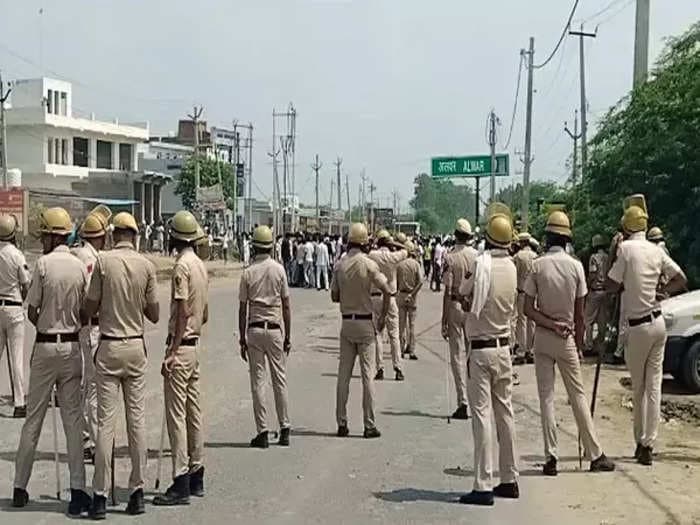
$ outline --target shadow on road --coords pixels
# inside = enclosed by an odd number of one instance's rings
[[[355,435],[351,434],[345,438],[338,438],[335,432],[323,432],[309,429],[303,428],[296,428],[292,430],[292,436],[322,437],[334,438],[338,440],[345,439],[355,439],[359,438],[363,439],[363,435]]]
[[[430,490],[409,488],[397,489],[390,492],[377,492],[373,493],[376,498],[385,501],[398,503],[403,502],[409,502],[426,501],[446,503],[458,503],[459,497],[464,493],[456,492],[442,492]]]
[[[454,468],[447,468],[443,470],[443,474],[459,477],[474,477],[474,471],[470,469]],[[543,475],[541,470],[537,469],[527,469],[519,471],[519,477],[542,477]],[[560,470],[560,474],[577,473],[583,473],[587,471],[571,470]],[[495,478],[499,478],[499,472],[496,470],[492,473]]]
[[[250,449],[250,442],[241,442],[237,443],[231,442],[204,442],[204,448],[216,449],[227,448],[231,448],[236,449],[241,448]]]
[[[51,451],[35,451],[34,461],[54,461],[54,453]],[[115,459],[121,459],[130,458],[129,451],[127,446],[120,446],[115,449]],[[0,460],[11,462],[15,462],[16,456],[16,451],[0,451]],[[158,450],[150,449],[147,452],[148,459],[158,459]],[[59,463],[68,463],[68,457],[66,453],[59,453]],[[170,449],[164,449],[163,453],[163,457],[170,457]]]
[[[443,420],[447,420],[447,416],[436,414],[432,414],[424,412],[418,410],[404,411],[396,411],[386,410],[381,412],[382,415],[396,416],[419,417]]]
[[[47,495],[42,495],[37,499],[31,499],[25,508],[16,508],[12,507],[12,499],[6,498],[0,499],[0,511],[3,512],[13,513],[38,512],[44,513],[48,512],[62,514],[66,514],[67,510],[67,501],[57,501],[55,497],[51,497]]]
[[[328,372],[320,374],[323,377],[338,377],[338,375],[337,373],[333,373]],[[361,379],[361,377],[362,376],[353,374],[351,377],[353,379]]]

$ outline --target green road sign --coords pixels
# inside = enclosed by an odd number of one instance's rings
[[[490,155],[478,155],[474,156],[454,157],[435,157],[431,159],[432,171],[432,177],[438,178],[461,177],[486,177],[491,175],[491,159]],[[497,154],[496,159],[495,176],[507,176],[509,173],[509,158],[508,154]]]

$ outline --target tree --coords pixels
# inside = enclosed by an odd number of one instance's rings
[[[235,195],[235,175],[233,167],[231,164],[218,160],[209,158],[199,155],[198,157],[200,172],[200,183],[201,187],[208,187],[218,183],[220,172],[223,189],[224,197],[229,208],[232,208]],[[194,210],[196,201],[195,194],[195,157],[191,156],[186,162],[182,170],[175,189],[175,193],[181,196],[184,205],[188,210]]]
[[[410,203],[414,210],[416,219],[421,225],[422,232],[431,233],[444,233],[453,231],[456,220],[462,217],[473,221],[475,200],[473,190],[467,186],[456,186],[451,181],[434,179],[423,172],[415,178],[414,196]]]

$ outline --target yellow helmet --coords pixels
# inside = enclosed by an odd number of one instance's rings
[[[271,247],[274,241],[272,230],[266,225],[262,225],[254,229],[253,235],[253,245],[257,247],[266,249]]]
[[[391,239],[391,236],[389,232],[385,229],[380,229],[376,234],[375,238],[377,241],[386,240],[388,240],[387,241]]]
[[[402,232],[398,232],[395,237],[396,242],[402,245],[404,245],[408,240],[406,234]]]
[[[138,227],[135,219],[131,213],[125,212],[120,212],[114,217],[113,221],[113,225],[115,229],[121,229],[130,230],[137,234],[139,233]]]
[[[407,253],[411,254],[411,255],[415,253],[415,246],[413,242],[407,239],[404,245],[405,249],[409,252]]]
[[[73,230],[73,225],[69,214],[64,208],[58,207],[54,207],[43,210],[39,218],[39,232],[46,234],[53,234],[66,236],[71,234]]]
[[[562,235],[570,238],[572,235],[570,221],[566,213],[560,210],[550,212],[545,229],[546,232]]]
[[[623,229],[628,233],[633,233],[646,231],[648,216],[645,210],[640,207],[635,205],[630,205],[625,211],[621,220]]]
[[[368,231],[366,227],[363,223],[353,223],[350,228],[348,236],[348,242],[353,244],[360,245],[365,245],[369,243],[369,238]]]
[[[510,217],[501,213],[496,213],[489,217],[486,229],[486,236],[489,242],[494,245],[503,248],[508,248],[512,242],[513,234],[513,227]]]
[[[650,241],[662,241],[663,239],[663,234],[662,230],[658,227],[655,226],[650,229],[649,230],[647,234],[647,239]]]
[[[182,210],[176,213],[172,218],[170,222],[170,235],[175,239],[188,242],[194,241],[200,238],[199,229],[199,225],[193,214],[190,211]]]
[[[506,204],[499,202],[493,202],[488,205],[485,216],[488,218],[495,215],[500,214],[505,216],[512,221],[512,213],[510,209]]]
[[[8,214],[0,214],[0,241],[10,241],[14,238],[18,228],[17,221],[14,215]]]
[[[593,248],[608,246],[603,236],[599,234],[597,234],[592,237],[592,241],[591,243]]]
[[[472,235],[472,229],[471,225],[468,220],[464,219],[465,218],[461,218],[456,221],[455,231],[464,234],[468,235]]]

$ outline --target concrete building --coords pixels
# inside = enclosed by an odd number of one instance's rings
[[[165,185],[161,191],[161,215],[165,218],[172,216],[183,207],[181,197],[175,193],[176,186],[183,167],[189,157],[193,154],[194,148],[190,146],[169,142],[164,142],[157,137],[144,144],[139,144],[137,148],[140,168],[146,172],[153,172],[165,174],[172,178],[172,183]]]
[[[160,216],[160,188],[171,178],[157,171],[141,172],[139,165],[138,146],[149,139],[149,123],[123,124],[116,120],[110,122],[96,120],[94,114],[78,116],[74,110],[71,83],[49,78],[13,81],[11,96],[6,110],[8,167],[21,169],[22,175],[21,186],[31,190],[46,190],[65,195],[73,194],[85,198],[107,199],[119,208],[129,209],[141,220]]]

